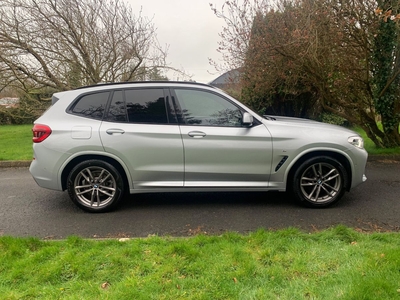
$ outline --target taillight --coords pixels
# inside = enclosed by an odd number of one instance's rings
[[[33,137],[33,143],[39,143],[45,140],[52,132],[51,128],[49,126],[40,124],[35,124],[33,128],[32,127]]]

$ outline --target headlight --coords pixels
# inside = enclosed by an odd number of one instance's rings
[[[363,139],[359,136],[353,136],[348,138],[348,142],[358,148],[363,149],[364,147],[364,143]]]

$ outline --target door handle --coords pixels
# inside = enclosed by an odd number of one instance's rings
[[[121,129],[111,128],[112,129],[108,129],[107,128],[106,133],[110,135],[117,134],[124,134],[125,132],[125,131]]]
[[[206,133],[199,131],[192,131],[188,133],[189,136],[195,138],[202,138],[206,136]]]

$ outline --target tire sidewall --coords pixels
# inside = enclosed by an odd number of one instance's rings
[[[341,163],[335,159],[330,157],[324,156],[319,156],[317,157],[311,158],[303,162],[297,169],[294,174],[292,185],[292,192],[297,202],[305,206],[315,208],[321,208],[331,206],[339,201],[343,195],[345,191],[345,185],[347,178],[347,173],[345,169]],[[340,177],[341,182],[340,189],[334,197],[328,201],[319,203],[319,202],[310,201],[304,196],[300,185],[301,177],[307,168],[318,163],[325,163],[331,165],[339,171]]]
[[[71,171],[68,176],[67,183],[67,188],[69,196],[73,203],[85,211],[94,213],[98,213],[107,212],[115,209],[117,205],[120,201],[124,194],[124,184],[122,178],[120,174],[116,168],[110,164],[104,161],[98,160],[87,160],[89,161],[84,161],[75,166]],[[89,207],[81,202],[77,196],[75,191],[74,184],[75,180],[77,176],[81,171],[88,167],[98,167],[106,169],[114,178],[116,182],[116,190],[114,195],[111,201],[105,206],[98,208]]]

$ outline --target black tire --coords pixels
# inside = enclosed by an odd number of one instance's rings
[[[322,156],[318,156],[307,160],[300,165],[295,172],[292,184],[292,191],[297,201],[304,206],[318,208],[326,207],[338,202],[345,192],[345,184],[347,180],[347,174],[346,170],[339,161],[330,157]]]
[[[98,213],[110,211],[114,209],[123,197],[124,193],[124,182],[120,174],[116,168],[109,163],[99,160],[89,160],[87,161],[83,161],[73,168],[68,177],[67,182],[68,193],[72,201],[79,207],[87,212]]]

